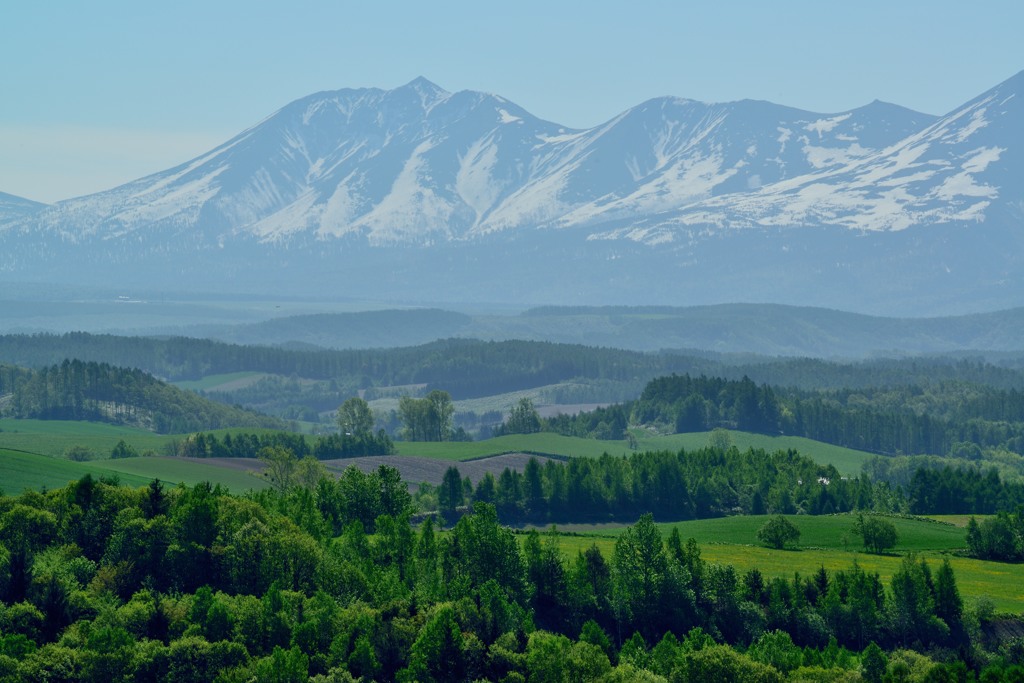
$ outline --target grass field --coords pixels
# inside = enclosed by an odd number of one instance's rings
[[[1,419],[0,424],[0,448],[8,448],[55,457],[59,457],[71,446],[84,446],[95,452],[99,457],[107,457],[118,442],[123,439],[140,453],[147,451],[159,451],[162,446],[175,437],[155,434],[142,429],[91,422],[45,420]]]
[[[156,478],[169,483],[184,483],[190,486],[205,481],[221,485],[236,493],[252,489],[268,488],[269,484],[263,479],[241,470],[207,463],[170,457],[148,457],[101,461],[92,463],[97,469],[119,474],[123,478],[127,476],[135,476],[149,480]]]
[[[892,518],[900,535],[894,553],[880,556],[863,552],[858,538],[850,533],[853,522],[851,514],[818,517],[800,516],[788,517],[801,531],[800,542],[793,549],[773,550],[757,543],[756,531],[767,518],[751,516],[659,524],[664,537],[668,537],[672,527],[678,527],[683,540],[692,537],[700,544],[702,557],[709,562],[732,565],[741,573],[755,567],[767,576],[792,578],[794,571],[806,576],[822,567],[830,571],[849,569],[855,560],[865,571],[878,572],[886,586],[899,567],[904,555],[913,552],[926,559],[935,571],[944,558],[948,558],[955,572],[960,592],[967,601],[987,596],[1001,612],[1024,613],[1024,565],[989,562],[958,556],[956,551],[964,548],[965,530],[960,527],[925,520]],[[625,527],[618,525],[601,528],[582,525],[559,526],[559,543],[563,553],[571,557],[595,543],[608,558],[612,554],[616,538]]]
[[[572,457],[598,457],[606,452],[613,455],[622,455],[630,452],[625,441],[603,441],[570,437],[548,433],[509,435],[483,441],[471,442],[395,442],[399,455],[413,455],[455,461],[459,461],[512,452],[529,452]]]
[[[152,478],[133,474],[116,472],[95,466],[99,463],[79,463],[28,453],[6,449],[0,449],[0,487],[6,495],[16,495],[27,489],[60,488],[90,473],[95,477],[106,476],[116,473],[124,485],[139,486],[147,484]]]
[[[90,472],[95,478],[116,475],[123,484],[131,486],[147,485],[154,477],[170,484],[184,483],[190,486],[203,481],[219,484],[236,493],[251,489],[267,488],[267,482],[242,470],[205,463],[166,457],[146,457],[96,461],[79,463],[41,455],[0,448],[0,488],[7,494],[17,494],[27,489],[60,488]]]
[[[89,463],[98,469],[132,475],[193,483],[204,480],[219,482],[234,490],[253,487],[254,481],[242,481],[240,473],[210,464],[200,473],[192,466],[181,468],[178,463],[170,465],[166,459],[152,457],[114,461],[103,460],[122,438],[139,453],[162,453],[165,446],[183,435],[160,435],[134,428],[97,423],[83,422],[0,419],[0,447],[49,457],[38,463],[45,469],[55,467],[55,459],[60,458],[69,447],[79,445],[89,448],[99,459]],[[458,462],[508,453],[525,452],[567,457],[598,457],[605,453],[620,457],[631,452],[625,441],[601,441],[546,433],[524,435],[509,435],[479,442],[396,442],[397,454]],[[740,448],[754,447],[768,449],[795,448],[820,462],[832,462],[844,473],[856,473],[869,454],[793,437],[774,437],[738,432],[729,432],[734,444]],[[640,450],[660,450],[697,449],[708,445],[708,432],[682,435],[641,437],[639,443]],[[49,472],[39,472],[39,486],[52,484]],[[267,431],[230,429],[209,432],[221,437],[226,433]],[[26,471],[19,475],[16,486],[30,486]]]
[[[179,388],[194,391],[230,391],[250,385],[269,375],[265,373],[252,371],[239,372],[206,376],[199,380],[172,382]]]
[[[601,441],[544,433],[520,435],[510,435],[479,442],[450,442],[440,443],[396,442],[399,454],[458,461],[515,451],[522,451],[574,457],[598,457],[604,453],[618,456],[632,452],[625,441]],[[843,474],[854,475],[860,472],[862,463],[874,455],[865,452],[831,445],[799,437],[777,437],[741,432],[730,432],[733,444],[743,451],[749,448],[762,448],[768,451],[794,449],[822,464],[832,464]],[[708,445],[709,432],[661,436],[641,436],[638,440],[639,451],[662,450],[677,451],[682,448],[695,450]]]
[[[699,543],[759,544],[756,535],[759,528],[768,520],[770,516],[734,516],[721,518],[657,524],[666,539],[673,528],[678,528],[682,538],[693,538]],[[890,517],[898,532],[897,552],[947,552],[966,549],[966,532],[964,528],[945,523],[917,518]],[[801,536],[795,547],[802,549],[856,550],[861,546],[860,539],[851,532],[856,515],[848,514],[819,516],[791,515],[784,516],[800,530]],[[625,529],[625,525],[565,525],[559,530],[596,536],[617,537]]]

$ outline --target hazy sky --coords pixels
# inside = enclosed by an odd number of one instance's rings
[[[590,127],[650,97],[673,95],[704,101],[761,99],[823,113],[840,112],[879,99],[941,115],[1024,69],[1024,4],[1018,0],[751,1],[701,0],[607,2],[509,1],[249,1],[97,2],[6,2],[0,16],[0,191],[47,202],[100,190],[181,163],[227,139],[295,99],[317,91],[353,87],[394,88],[422,75],[449,90],[483,90],[504,96],[538,116],[572,127]]]

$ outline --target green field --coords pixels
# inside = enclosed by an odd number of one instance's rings
[[[221,485],[236,493],[247,490],[265,488],[270,486],[265,480],[246,471],[207,463],[170,457],[142,457],[113,460],[108,460],[89,463],[100,470],[117,474],[123,478],[133,476],[150,480],[156,478],[169,483],[184,483],[190,486],[205,481]]]
[[[121,439],[136,449],[140,454],[146,451],[159,451],[162,446],[175,437],[160,435],[141,429],[94,422],[12,419],[0,419],[0,448],[9,448],[58,458],[71,446],[84,446],[95,452],[99,457],[107,457]]]
[[[0,487],[6,495],[16,495],[27,489],[60,488],[90,473],[95,477],[109,476],[115,472],[95,466],[99,463],[79,463],[28,453],[6,449],[0,449]],[[139,486],[147,484],[152,478],[126,473],[117,473],[122,483],[131,486]]]
[[[252,371],[238,372],[205,376],[201,380],[173,382],[174,386],[182,389],[194,391],[229,390],[253,383],[264,377],[269,376],[265,373]]]
[[[793,549],[776,550],[765,547],[756,541],[756,531],[767,518],[763,516],[734,517],[663,524],[658,525],[666,539],[672,527],[678,527],[683,540],[692,537],[700,544],[702,557],[709,562],[732,565],[741,573],[755,567],[767,576],[792,578],[794,571],[806,576],[822,567],[830,571],[849,569],[855,560],[865,571],[878,572],[886,586],[905,555],[912,551],[925,559],[935,568],[947,557],[955,572],[960,592],[967,601],[988,596],[1001,612],[1024,613],[1024,564],[1010,564],[984,561],[959,556],[956,552],[965,548],[965,529],[948,524],[918,519],[891,518],[899,531],[899,541],[893,553],[881,556],[863,552],[859,538],[849,533],[853,523],[853,515],[834,515],[821,517],[799,516],[788,517],[801,531],[800,541]],[[601,527],[582,525],[559,526],[559,543],[563,553],[571,557],[594,543],[610,558],[616,537],[625,528],[620,525]]]
[[[678,528],[682,538],[693,538],[700,544],[720,543],[759,545],[755,533],[771,517],[747,515],[680,522],[661,523],[657,525],[666,539],[673,528]],[[950,524],[918,518],[887,517],[896,527],[899,537],[895,552],[950,552],[966,549],[966,529]],[[783,516],[800,530],[801,536],[795,547],[799,549],[856,550],[861,546],[859,538],[851,532],[856,516],[850,513],[818,516],[802,515]],[[566,525],[559,530],[597,536],[617,537],[627,527],[612,524],[603,526],[583,525]]]
[[[626,441],[604,441],[571,437],[548,433],[503,436],[479,442],[395,442],[399,454],[459,461],[511,452],[530,452],[575,457],[598,457],[605,453],[618,456],[631,453]],[[842,474],[853,475],[860,473],[862,463],[874,456],[869,453],[827,444],[800,437],[777,437],[743,432],[731,431],[730,436],[734,445],[743,450],[750,448],[762,448],[770,452],[778,450],[794,449],[821,464],[833,464]],[[638,450],[694,450],[708,446],[709,432],[656,436],[645,436],[638,432]]]
[[[146,485],[154,478],[171,484],[184,483],[190,486],[203,481],[219,484],[235,492],[268,487],[264,480],[245,471],[199,462],[166,457],[146,457],[96,461],[79,463],[41,455],[0,448],[0,489],[7,494],[17,494],[27,489],[60,488],[90,472],[95,478],[115,476],[125,485],[134,486]]]
[[[565,436],[549,433],[505,435],[484,441],[468,442],[395,442],[398,454],[434,458],[455,461],[460,461],[513,452],[526,452],[573,457],[598,457],[607,452],[613,455],[622,455],[630,452],[625,441],[604,441]]]

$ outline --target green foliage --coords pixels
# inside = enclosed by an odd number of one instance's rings
[[[499,436],[507,434],[529,434],[541,431],[542,425],[541,419],[529,397],[524,397],[514,406],[505,422],[495,431],[494,435]]]
[[[424,399],[415,399],[404,395],[399,402],[399,413],[404,426],[404,438],[411,441],[444,442],[452,439],[452,418],[455,410],[450,396],[446,391],[433,390]]]
[[[410,654],[410,665],[401,680],[420,681],[424,683],[460,682],[466,679],[466,662],[463,647],[463,636],[455,618],[455,610],[451,604],[441,604],[431,614],[412,646]]]
[[[980,523],[972,516],[968,523],[966,539],[969,553],[975,557],[983,559],[1012,562],[1020,561],[1024,556],[1024,519],[1020,512],[1012,513],[1001,512],[996,516],[984,519]]]
[[[776,549],[782,549],[789,543],[794,543],[798,541],[800,537],[800,530],[791,522],[781,515],[776,515],[763,524],[757,531],[757,536],[758,540],[767,545]]]
[[[788,674],[801,666],[803,659],[803,651],[795,645],[789,633],[776,630],[762,634],[746,652],[753,660],[769,665],[784,674]]]
[[[363,437],[372,433],[374,422],[374,418],[368,403],[360,397],[352,397],[343,402],[337,411],[336,422],[343,435]]]
[[[263,427],[283,427],[282,422],[237,408],[216,403],[164,383],[138,369],[126,369],[102,363],[65,360],[62,364],[43,368],[33,372],[15,384],[10,409],[12,415],[19,418],[70,420],[88,420],[138,426],[162,433],[183,432],[234,426]]]
[[[323,478],[312,488],[298,485],[236,497],[211,484],[167,489],[157,482],[133,490],[87,476],[64,488],[0,499],[0,680],[319,680],[510,680],[768,680],[821,681],[890,676],[968,676],[965,668],[913,653],[861,651],[872,640],[885,648],[910,647],[931,653],[979,652],[984,645],[964,608],[952,567],[978,561],[952,559],[934,571],[922,557],[876,559],[898,564],[887,591],[876,570],[819,568],[814,572],[741,572],[709,556],[720,546],[699,547],[676,532],[665,538],[650,514],[618,533],[617,541],[570,537],[589,544],[566,560],[560,535],[531,533],[521,540],[499,522],[495,507],[479,503],[448,532],[438,532],[430,519],[417,531],[410,525],[408,490],[390,468],[367,474],[351,468],[338,480]],[[611,560],[606,561],[595,540],[605,543]],[[764,519],[747,521],[748,536]]]
[[[855,535],[862,537],[865,549],[875,553],[882,553],[896,546],[899,537],[895,525],[892,521],[873,515],[865,516],[859,513],[851,531]]]
[[[710,433],[708,437],[708,445],[713,448],[724,451],[728,449],[732,444],[732,440],[728,431],[728,430],[719,427],[715,427]],[[700,431],[698,430],[687,430],[690,431]]]
[[[723,452],[708,448],[695,451],[633,453],[617,459],[606,454],[596,459],[574,459],[564,462],[528,463],[522,474],[508,468],[498,477],[494,500],[503,519],[510,522],[525,520],[556,523],[634,519],[645,511],[666,519],[705,518],[752,511],[760,498],[761,506],[778,513],[802,512],[817,514],[851,510],[857,505],[868,507],[875,503],[876,496],[888,502],[888,489],[880,490],[864,478],[842,479],[834,468],[819,465],[793,451],[769,453],[753,450],[741,453],[734,449]]]
[[[711,645],[681,656],[669,679],[671,682],[710,681],[720,681],[724,683],[781,683],[784,679],[778,671],[770,666],[756,661],[726,646],[718,645]]]
[[[885,674],[888,664],[888,659],[880,647],[873,640],[863,652],[861,659],[861,668],[863,679],[869,683],[881,683]]]
[[[65,450],[64,455],[65,459],[75,462],[86,462],[94,459],[97,457],[96,453],[87,447],[78,445],[76,446],[72,446]]]
[[[443,476],[442,482],[438,490],[438,505],[439,509],[443,514],[450,515],[460,506],[464,504],[464,498],[462,480],[458,469],[454,466],[450,466],[446,470]]]
[[[135,448],[122,439],[121,438],[112,450],[110,455],[111,459],[133,458],[139,455]]]

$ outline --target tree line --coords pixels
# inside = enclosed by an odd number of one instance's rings
[[[911,674],[924,680],[964,680],[970,670],[988,680],[1018,672],[1019,657],[987,655],[978,614],[965,608],[948,561],[935,566],[912,556],[905,557],[886,589],[878,574],[857,567],[782,578],[705,561],[696,543],[673,531],[666,539],[648,514],[622,533],[607,554],[595,546],[564,556],[555,536],[531,532],[520,538],[499,524],[496,508],[480,503],[442,536],[429,518],[417,528],[410,523],[408,493],[392,471],[364,474],[351,467],[341,478],[239,497],[207,484],[167,490],[158,482],[134,490],[88,476],[61,489],[0,498],[0,680],[165,681],[205,680],[350,681],[511,681],[870,680]]]
[[[914,405],[913,396],[921,396],[924,389],[909,387],[872,391],[811,392],[758,385],[746,376],[739,380],[702,376],[674,375],[651,380],[636,401],[625,405],[632,424],[649,425],[677,432],[703,431],[723,427],[769,434],[788,434],[881,454],[948,454],[961,443],[974,444],[980,448],[1001,447],[1017,451],[1024,450],[1024,392],[980,387],[966,388],[958,384],[942,384],[927,392],[931,399]]]
[[[267,431],[258,433],[234,432],[219,436],[214,433],[198,432],[168,443],[165,453],[171,456],[201,458],[257,458],[260,451],[266,448],[285,448],[297,458],[312,457],[319,461],[373,455],[389,455],[395,452],[394,442],[383,432],[353,435],[335,434],[312,437],[293,432]]]
[[[457,465],[451,465],[438,494],[443,493],[441,511],[450,513],[460,506],[481,502],[495,505],[502,520],[508,523],[549,523],[629,521],[648,511],[664,522],[742,514],[830,514],[860,510],[919,515],[1012,513],[1024,498],[1024,484],[1002,480],[993,468],[984,473],[972,468],[918,468],[911,485],[905,487],[871,479],[867,474],[845,478],[831,465],[820,465],[792,450],[766,451],[762,449],[708,448],[693,450],[632,453],[627,456],[572,459],[566,462],[530,458],[522,473],[507,467],[497,476],[487,473],[474,484],[460,476]]]

